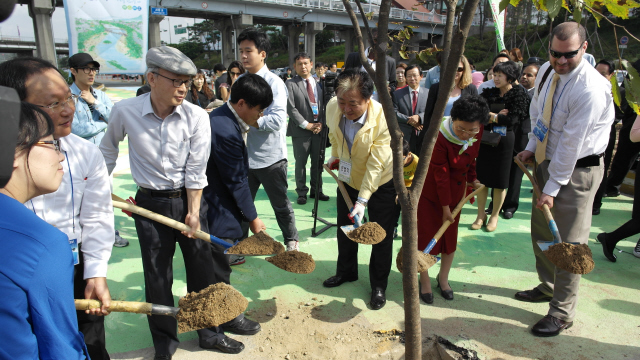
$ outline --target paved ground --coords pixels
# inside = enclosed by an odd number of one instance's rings
[[[525,179],[520,209],[512,220],[501,219],[497,232],[472,231],[467,228],[475,218],[475,206],[467,204],[462,213],[459,244],[450,283],[455,292],[456,300],[447,302],[437,295],[434,305],[421,305],[423,336],[438,334],[461,346],[476,350],[482,359],[640,359],[640,260],[631,254],[637,238],[628,239],[619,243],[618,263],[607,262],[594,238],[601,231],[611,231],[629,219],[632,201],[629,197],[606,198],[600,215],[594,217],[589,245],[593,251],[596,268],[582,279],[578,312],[574,327],[556,338],[542,339],[531,336],[528,329],[547,312],[547,305],[522,303],[513,299],[514,292],[537,286],[529,229],[531,203],[529,197],[530,183]],[[252,257],[244,264],[233,268],[232,283],[249,301],[250,317],[262,323],[263,331],[254,337],[233,336],[246,344],[246,350],[238,356],[226,355],[198,349],[195,332],[180,335],[182,344],[174,359],[234,358],[251,359],[301,359],[404,358],[401,343],[364,336],[376,330],[404,329],[401,275],[393,266],[389,284],[387,305],[380,311],[369,310],[368,260],[370,249],[362,245],[359,257],[360,280],[334,289],[322,288],[322,281],[334,274],[337,252],[335,227],[316,238],[310,237],[313,223],[311,202],[304,206],[294,205],[302,250],[313,255],[317,269],[309,275],[298,275],[285,272],[264,261],[264,257]],[[114,248],[109,267],[109,284],[113,299],[144,301],[143,277],[138,243],[133,221],[116,210],[116,226],[131,245],[125,248]],[[114,359],[153,359],[152,343],[145,316],[113,313],[106,320],[108,350]],[[136,193],[125,156],[121,156],[114,178],[114,193],[124,198]],[[256,202],[259,214],[276,240],[283,241],[265,192],[259,191]],[[324,176],[325,190],[332,200],[320,204],[319,215],[328,220],[335,219],[335,202],[336,187],[329,176]],[[186,293],[184,266],[179,249],[174,258],[174,292],[176,299]],[[293,166],[289,163],[289,198],[295,203]],[[107,91],[110,96],[124,98],[134,95],[130,90]],[[394,255],[402,245],[399,238],[394,241]],[[126,155],[127,149],[123,143],[120,155]],[[433,279],[438,270],[437,264],[431,274]],[[358,328],[358,333],[349,332],[349,328]],[[311,310],[300,314],[307,306]],[[293,159],[289,145],[289,158]]]

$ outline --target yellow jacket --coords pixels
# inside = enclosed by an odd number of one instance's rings
[[[380,185],[384,184],[392,179],[392,153],[390,145],[390,135],[381,104],[374,100],[370,100],[367,112],[367,117],[362,128],[356,133],[350,154],[339,125],[342,117],[337,101],[337,96],[327,103],[326,112],[327,125],[329,129],[329,138],[332,145],[332,156],[346,161],[350,161],[352,165],[349,186],[359,190],[358,196],[368,200]]]

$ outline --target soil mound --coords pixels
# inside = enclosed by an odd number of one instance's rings
[[[271,257],[266,258],[266,260],[279,268],[289,272],[300,274],[307,274],[313,272],[315,269],[315,262],[310,254],[298,251],[286,251],[288,252],[283,252]]]
[[[380,243],[386,237],[386,233],[384,229],[378,224],[374,222],[368,222],[348,233],[349,239],[358,243],[371,245]]]
[[[587,274],[592,271],[595,266],[590,248],[585,244],[576,245],[565,243],[560,243],[551,246],[543,252],[549,259],[554,264],[559,268],[574,274]]]
[[[262,231],[257,234],[251,236],[239,242],[227,250],[227,254],[246,255],[272,255],[281,253],[285,251],[283,244],[274,240],[264,231]]]
[[[417,272],[419,273],[423,272],[427,270],[431,267],[437,262],[437,259],[434,255],[426,254],[422,251],[416,250],[418,258],[418,265]],[[402,274],[403,270],[403,251],[401,247],[396,259],[396,264],[398,269]]]
[[[246,310],[249,302],[240,293],[231,286],[223,283],[218,283],[209,286],[197,293],[191,292],[179,300],[179,304],[180,310],[176,316],[179,333],[191,331],[219,325],[232,320]]]

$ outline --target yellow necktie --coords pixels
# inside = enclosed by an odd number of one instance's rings
[[[548,129],[542,142],[538,138],[535,154],[535,158],[538,165],[546,159],[546,148],[548,139],[552,113],[553,105],[553,98],[557,85],[559,79],[559,75],[554,72],[552,81],[545,101],[545,105],[543,111],[543,116],[542,121],[547,128]]]

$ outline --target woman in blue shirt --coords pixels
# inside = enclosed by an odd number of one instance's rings
[[[73,295],[73,254],[67,236],[41,219],[23,204],[34,197],[56,191],[61,182],[63,174],[61,162],[64,158],[60,151],[58,140],[53,139],[54,126],[50,116],[34,105],[22,103],[21,109],[20,128],[16,144],[12,176],[4,188],[0,188],[0,296],[3,300],[0,305],[0,359],[87,359],[83,336],[78,330]]]

